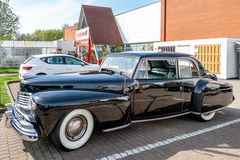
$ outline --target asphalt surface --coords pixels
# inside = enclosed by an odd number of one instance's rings
[[[1,116],[0,127],[0,159],[63,159],[130,159],[138,160],[145,159],[154,160],[165,159],[178,160],[207,159],[214,160],[218,159],[235,160],[240,160],[240,93],[240,80],[227,81],[234,85],[234,92],[236,100],[228,107],[218,112],[213,120],[209,122],[197,122],[192,115],[152,122],[132,124],[130,127],[116,131],[107,133],[103,133],[99,131],[95,131],[88,142],[82,148],[68,152],[56,149],[48,138],[42,138],[37,142],[32,143],[23,141],[10,129],[5,128],[4,123],[4,117]],[[18,89],[18,84],[11,84],[10,88],[15,93]]]

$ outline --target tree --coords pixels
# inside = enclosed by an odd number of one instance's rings
[[[114,50],[114,52],[120,52],[124,51],[124,47],[121,45],[115,45]]]
[[[51,41],[58,40],[63,38],[63,30],[59,29],[53,29],[47,30],[37,29],[39,30],[35,30],[32,34],[22,34],[19,36],[18,36],[17,40],[28,41]]]
[[[33,39],[32,34],[27,33],[25,34],[21,34],[17,35],[16,40],[21,41],[33,41]]]
[[[19,27],[19,16],[15,15],[9,5],[9,0],[0,0],[0,40],[11,40],[18,29]]]

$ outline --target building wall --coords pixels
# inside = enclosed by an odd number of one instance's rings
[[[74,26],[70,26],[64,27],[64,31],[63,40],[68,41],[75,41],[75,36],[77,27],[75,24]]]
[[[58,49],[60,48],[63,50],[61,51],[63,54],[67,54],[68,52],[72,52],[76,50],[74,45],[74,41],[57,41],[57,45]]]
[[[238,52],[237,54],[235,49],[236,45],[236,42],[239,42],[240,40],[240,39],[227,39],[227,53],[228,53],[226,57],[225,58],[227,59],[226,66],[227,71],[226,76],[226,77],[230,77],[232,78],[237,77],[239,76],[238,63]]]
[[[167,6],[162,6],[161,11],[162,17],[165,17],[165,21],[162,21],[162,26],[163,26],[161,35],[165,30],[165,36],[160,37],[162,41],[167,41],[184,40],[193,39],[216,38],[226,37],[231,38],[236,38],[240,37],[240,25],[239,21],[240,13],[239,8],[240,4],[240,0],[180,0],[162,0],[162,4]]]
[[[161,7],[161,3],[157,2],[140,8],[120,14],[115,16],[123,41],[126,44],[133,43],[152,42],[156,41],[160,41],[160,32],[161,16],[160,18],[161,12],[160,14]]]

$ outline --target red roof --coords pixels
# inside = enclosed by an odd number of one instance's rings
[[[120,33],[118,29],[116,21],[111,8],[95,6],[83,5],[82,8],[85,15],[86,21],[88,26],[90,30],[90,34],[93,44],[111,45],[118,44],[123,44]]]

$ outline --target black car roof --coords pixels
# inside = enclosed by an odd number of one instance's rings
[[[109,55],[114,56],[127,56],[138,57],[142,58],[155,57],[171,57],[175,58],[182,57],[191,57],[191,55],[182,53],[172,52],[160,52],[146,51],[142,52],[144,51],[141,51],[137,52],[129,52],[113,53]]]

